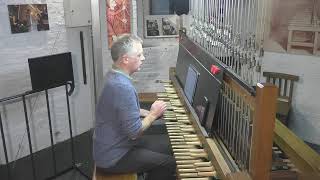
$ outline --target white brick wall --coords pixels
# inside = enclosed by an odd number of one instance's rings
[[[27,58],[47,55],[51,53],[63,52],[67,51],[66,32],[64,25],[63,0],[45,1],[24,1],[20,0],[12,1],[3,1],[0,5],[0,25],[1,29],[0,34],[0,55],[1,59],[0,64],[0,97],[2,98],[22,93],[31,89]],[[26,4],[29,3],[47,3],[50,26],[50,31],[45,31],[39,32],[35,31],[26,33],[15,34],[11,34],[8,15],[7,4]],[[29,153],[25,128],[24,116],[21,102],[7,104],[1,106],[1,110],[5,131],[10,161],[22,157]],[[44,130],[48,130],[48,125],[46,115],[45,102],[43,94],[32,98],[27,101],[29,111],[34,113],[29,115],[30,119],[30,127],[32,132],[37,131],[37,133],[32,134],[33,144],[34,151],[41,149],[49,145],[49,140]],[[65,107],[58,100],[61,96],[61,89],[59,93],[53,93],[49,96],[55,96],[53,103],[58,107],[54,110],[62,113],[57,113],[55,118],[54,129],[60,129],[66,125],[59,121],[59,117],[65,115],[61,109]],[[2,145],[0,149],[1,157],[4,157]],[[1,158],[2,164],[5,160]],[[64,130],[58,130],[63,133]]]
[[[142,0],[132,0],[132,23],[131,25],[133,34],[136,34],[143,39],[144,53],[146,59],[141,67],[141,70],[133,75],[135,87],[136,87],[138,92],[155,92],[164,91],[161,85],[155,82],[156,79],[168,79],[169,67],[175,66],[178,50],[178,42],[176,38],[167,38],[145,39],[143,37],[143,30],[142,21],[143,17],[142,14],[143,10],[142,4]],[[109,49],[105,46],[104,53],[105,58],[103,59],[104,65],[104,73],[106,73],[108,69],[110,69],[112,62]]]
[[[72,34],[73,29],[68,30],[65,28],[63,0],[0,0],[0,84],[0,98],[2,98],[22,93],[31,89],[28,64],[28,58],[41,56],[68,51],[72,51],[73,45],[78,45],[79,40],[75,42],[71,42],[68,33]],[[6,140],[10,161],[17,159],[29,154],[28,142],[26,132],[26,128],[22,103],[18,100],[10,103],[0,104],[0,110],[5,131]],[[35,4],[46,3],[48,10],[50,27],[50,31],[36,31],[16,34],[12,34],[10,29],[7,4]],[[27,98],[28,115],[30,123],[33,151],[38,151],[50,145],[49,128],[44,93],[40,93]],[[69,135],[64,87],[60,87],[49,91],[52,123],[53,123],[54,141],[59,142],[69,138]],[[74,129],[74,133],[78,134],[90,128],[92,119],[89,114],[82,114],[86,117],[86,122],[76,122],[76,117],[81,116],[71,108],[71,115],[73,119]],[[80,66],[75,63],[80,55],[74,52],[73,59],[75,75],[75,79],[79,80],[75,67]],[[0,164],[5,162],[2,142],[0,142]],[[73,99],[74,95],[69,99],[72,107],[78,106],[79,100]],[[78,90],[74,93],[83,95],[83,91],[79,91],[79,84],[76,84]],[[88,74],[88,79],[90,82],[90,77]],[[91,105],[89,101],[86,102]]]
[[[2,98],[21,93],[31,89],[27,58],[41,56],[49,54],[69,51],[70,46],[77,45],[77,42],[68,42],[68,33],[73,30],[67,30],[64,25],[63,0],[23,0],[18,1],[0,0],[0,55],[1,59],[0,64],[0,98]],[[177,53],[177,43],[176,39],[166,39],[165,42],[157,40],[149,40],[146,42],[147,46],[155,45],[158,47],[151,47],[145,49],[147,59],[141,71],[135,75],[137,81],[136,85],[139,92],[150,92],[161,91],[160,87],[154,83],[154,79],[167,79],[169,67],[175,65]],[[50,26],[50,31],[32,32],[17,34],[11,34],[9,23],[7,4],[27,4],[29,3],[47,3]],[[0,106],[4,125],[10,161],[17,159],[29,154],[29,150],[27,144],[27,137],[25,127],[24,115],[21,102],[17,102]],[[32,133],[33,152],[42,149],[50,145],[50,141],[48,131],[48,122],[45,101],[43,93],[27,99],[28,109],[30,121],[30,126]],[[68,127],[66,119],[67,115],[65,109],[64,88],[58,88],[50,92],[51,104],[52,110],[53,130],[55,134],[54,141],[57,142],[62,141],[68,138]],[[103,41],[103,59],[104,73],[109,69],[112,63],[109,50],[106,41]],[[143,27],[137,26],[137,2],[132,0],[132,32],[136,34]],[[88,127],[88,123],[83,123],[74,121],[74,126],[81,129],[78,134]],[[102,39],[106,39],[106,25],[102,23]],[[4,163],[3,149],[0,145],[0,163]],[[105,1],[101,1],[102,11],[105,11]],[[71,105],[77,106],[76,101],[71,101]],[[81,77],[75,77],[78,81]],[[76,114],[74,111],[71,115]]]
[[[155,83],[155,80],[169,80],[169,67],[175,67],[178,53],[178,45],[172,45],[170,46],[160,46],[154,47],[144,48],[144,54],[146,59],[141,66],[141,70],[133,74],[134,82],[138,92],[160,92],[164,91],[163,85],[160,83]]]
[[[319,69],[320,65],[320,58],[315,56],[294,55],[292,54],[276,53],[266,52],[263,60],[262,71],[268,71],[279,72],[297,75],[300,79],[295,85],[293,93],[292,111],[291,109],[289,126],[298,136],[307,141],[316,144],[320,144],[320,97],[318,94],[320,86],[320,73]]]
[[[4,1],[0,8],[0,19],[1,17],[0,25],[1,29],[0,34],[0,55],[1,59],[0,74],[0,82],[1,86],[0,91],[0,97],[4,97],[30,90],[30,82],[27,62],[27,58],[45,55],[52,53],[63,52],[67,50],[66,34],[66,30],[64,27],[64,18],[63,7],[61,7],[63,0],[58,1],[56,0],[52,2],[48,1],[48,8],[50,27],[50,31],[42,31],[40,32],[36,31],[25,33],[11,34],[11,31],[9,22],[7,5],[10,4],[41,3],[44,1],[11,1]],[[56,18],[52,17],[56,16]]]

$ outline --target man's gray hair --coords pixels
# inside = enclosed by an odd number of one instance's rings
[[[129,34],[124,34],[126,35],[119,36],[115,42],[113,42],[111,49],[111,56],[114,62],[116,62],[120,57],[124,55],[132,52],[134,44],[137,43],[142,43],[142,41],[138,36]]]

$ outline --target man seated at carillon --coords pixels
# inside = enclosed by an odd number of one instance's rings
[[[141,39],[133,35],[123,35],[114,42],[111,48],[111,54],[113,61],[112,69],[107,72],[102,91],[96,109],[96,117],[95,128],[93,138],[93,156],[96,164],[97,170],[110,174],[115,173],[137,173],[146,172],[148,180],[172,180],[176,179],[174,175],[176,168],[175,159],[170,153],[170,147],[168,144],[160,143],[149,138],[145,138],[141,135],[150,127],[150,125],[162,115],[166,109],[166,103],[162,101],[155,101],[151,106],[150,111],[142,109],[140,107],[137,93],[133,85],[131,76],[134,72],[138,71],[142,63],[145,59],[143,52],[142,43]]]

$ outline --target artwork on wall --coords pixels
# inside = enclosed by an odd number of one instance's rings
[[[159,27],[158,20],[154,19],[156,20],[146,20],[147,32],[147,36],[157,36],[161,35],[159,33]]]
[[[48,18],[47,5],[45,4],[22,4],[18,5],[8,5],[9,19],[12,33],[21,33],[35,31],[44,31],[49,30],[49,23]]]
[[[169,15],[165,16],[157,15],[151,15],[146,17],[145,18],[145,36],[146,38],[163,37],[177,37],[178,35],[178,28],[177,19],[175,15]]]
[[[112,43],[116,38],[118,36],[124,34],[128,34],[131,32],[130,11],[130,0],[106,0],[107,8],[106,17],[107,21],[108,41],[109,48],[111,47]]]
[[[171,35],[175,35],[179,34],[177,32],[176,24],[175,24],[172,22],[167,18],[162,18],[162,31],[164,36],[169,35],[169,36]]]
[[[278,52],[297,54],[310,55],[320,55],[320,0],[272,0],[270,32],[269,33],[269,37],[266,38],[265,45],[265,50],[269,51]]]

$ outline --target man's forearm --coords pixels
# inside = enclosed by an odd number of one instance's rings
[[[140,109],[140,116],[142,117],[144,117],[149,116],[147,115],[151,112],[145,109]]]
[[[149,113],[142,121],[142,132],[149,128],[154,121],[155,121],[157,117]]]

